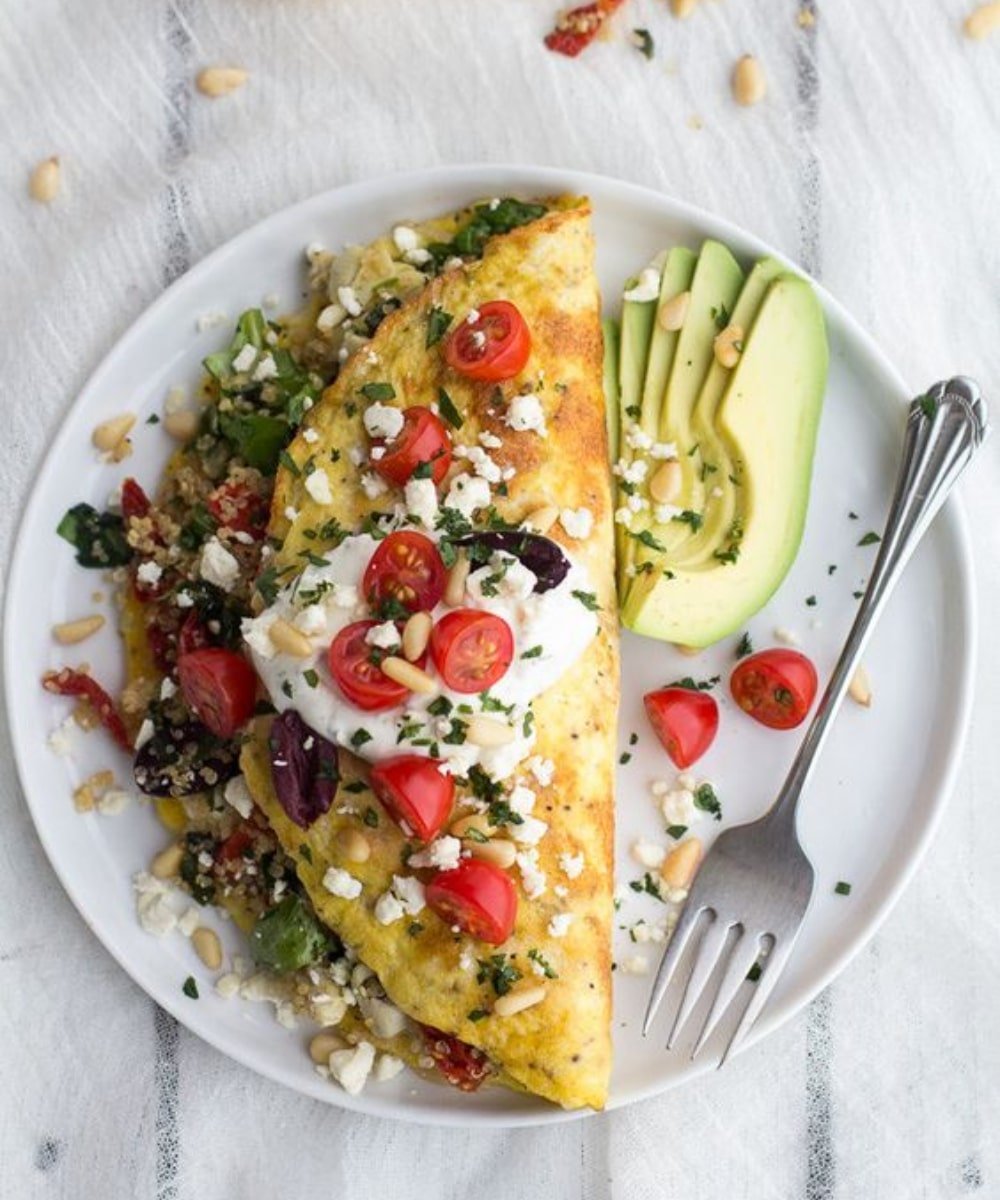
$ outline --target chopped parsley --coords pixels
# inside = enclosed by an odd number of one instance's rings
[[[590,611],[599,611],[599,607],[595,593],[587,592],[578,589],[574,589],[571,594]]]
[[[146,424],[154,425],[159,423],[160,419],[156,413],[152,413],[146,420]]]
[[[487,813],[487,818],[491,826],[498,827],[505,825],[519,825],[524,823],[522,815],[511,808],[508,802],[503,799],[496,799],[490,803]]]
[[[313,858],[311,848],[306,844],[304,843],[299,845],[299,853],[302,859],[312,866]]]
[[[489,983],[497,996],[502,996],[508,993],[514,984],[523,977],[521,972],[513,962],[508,960],[508,956],[503,953],[491,955],[488,959],[478,960],[477,983]]]
[[[923,395],[916,400],[921,410],[928,419],[933,419],[936,414],[938,407],[938,403],[936,399],[929,395]]]
[[[817,598],[815,595],[811,595],[806,598],[805,602],[806,606],[811,607],[816,607],[817,603]]]
[[[710,311],[717,330],[721,332],[729,325],[730,319],[730,314],[725,304],[721,304],[718,306],[713,306]]]
[[[343,785],[342,790],[351,794],[359,794],[368,790],[368,786],[363,780],[357,779],[348,784]]]
[[[746,975],[746,980],[752,983],[756,983],[760,978],[762,974],[762,966],[758,963],[754,963]]]
[[[851,894],[852,886],[850,883],[843,881],[838,881],[834,889],[835,894],[846,896]]]
[[[528,958],[537,964],[545,978],[552,979],[558,978],[558,974],[552,967],[537,948],[533,947],[527,951]]]
[[[426,348],[431,348],[441,340],[448,329],[452,320],[452,315],[438,306],[430,308],[425,344]]]
[[[691,676],[686,676],[665,686],[672,688],[680,688],[693,691],[710,691],[715,685],[719,683],[721,676],[717,675],[705,680],[696,681]]]
[[[279,463],[287,469],[293,476],[297,477],[301,475],[301,471],[297,463],[287,450],[281,450],[278,456]]]
[[[666,832],[673,840],[679,840],[684,836],[687,831],[688,827],[684,825],[671,825],[667,827]]]
[[[722,811],[720,802],[712,785],[706,782],[699,785],[694,791],[694,802],[696,807],[711,814],[718,821],[722,820]]]
[[[481,1021],[490,1015],[488,1010],[476,1008],[469,1011],[467,1015],[468,1020],[474,1023]]]
[[[396,395],[395,388],[388,382],[372,382],[364,385],[358,389],[359,393],[371,402],[382,402],[394,399]]]
[[[369,731],[363,728],[359,728],[350,736],[349,740],[352,747],[357,749],[366,743],[372,740],[372,736]]]
[[[651,60],[654,56],[655,46],[653,38],[648,29],[642,28],[636,28],[632,30],[631,39],[633,44],[647,60]]]
[[[377,828],[379,824],[379,817],[377,811],[369,805],[366,809],[363,815],[363,823],[370,828]]]
[[[736,659],[741,659],[748,656],[753,653],[753,644],[749,631],[745,631],[740,638],[735,651],[735,655]]]
[[[76,549],[76,561],[82,566],[90,568],[105,568],[123,565],[129,562],[132,556],[132,550],[126,539],[123,519],[116,514],[100,513],[89,504],[81,503],[69,509],[57,526],[56,532]]]
[[[199,993],[196,981],[193,976],[188,976],[185,981],[182,988],[183,993],[188,997],[192,999],[199,999]]]
[[[463,423],[463,418],[454,403],[449,394],[443,387],[439,387],[438,392],[438,404],[440,413],[453,427],[457,429],[461,427]]]
[[[646,872],[641,880],[636,880],[630,881],[629,886],[633,891],[650,895],[664,903],[666,902],[662,894],[659,883],[655,880],[649,872]]]
[[[860,547],[866,547],[880,542],[881,538],[880,535],[873,531],[869,531],[858,541],[857,545]]]
[[[629,536],[644,546],[652,550],[663,553],[667,549],[647,528],[637,533],[629,530]]]
[[[469,767],[468,776],[469,786],[474,796],[490,805],[499,800],[502,794],[502,785],[491,777],[483,768],[477,765]]]
[[[412,921],[407,928],[407,932],[409,936],[414,937],[418,936],[424,930],[425,926],[419,921]]]
[[[293,699],[293,691],[291,682],[287,679],[282,682],[281,689],[284,695],[289,699]]]
[[[625,410],[627,416],[634,420],[638,420],[641,414],[640,406],[634,405],[628,405]]]
[[[689,525],[692,531],[696,532],[702,527],[703,521],[702,515],[691,510],[684,510],[679,514],[674,516],[672,520]]]
[[[827,570],[828,576],[832,576],[836,572],[837,568],[837,564],[829,564]]]
[[[439,716],[447,716],[452,710],[452,702],[445,695],[440,695],[433,700],[428,706],[427,710],[430,715]]]
[[[619,758],[619,765],[627,765],[631,761],[632,757],[631,753],[626,751],[621,754]]]
[[[305,681],[310,688],[317,688],[319,681],[319,677],[317,672],[313,669],[308,669],[303,672],[303,677]]]
[[[520,655],[521,659],[531,659],[540,657],[543,651],[543,647],[539,644],[529,648]]]

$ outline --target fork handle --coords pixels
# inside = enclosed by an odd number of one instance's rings
[[[787,824],[789,833],[794,833],[796,807],[874,626],[906,564],[932,520],[989,433],[986,409],[977,384],[962,376],[938,383],[910,404],[901,463],[881,543],[867,588],[840,656],[806,734],[767,820]]]

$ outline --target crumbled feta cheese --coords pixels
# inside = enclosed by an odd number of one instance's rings
[[[474,330],[468,335],[470,344],[474,350],[480,351],[485,348],[487,339],[485,333],[478,330]]]
[[[171,904],[172,888],[165,882],[144,871],[134,875],[133,884],[136,895],[136,908],[140,924],[145,931],[156,936],[163,936],[176,928],[178,917]]]
[[[467,578],[467,587],[470,594],[476,601],[487,604],[498,597],[523,600],[532,594],[537,583],[537,576],[513,556],[500,552],[494,554],[488,563],[472,572]]]
[[[723,489],[717,485],[712,488],[710,493],[711,497],[717,499],[721,498],[724,494]]]
[[[178,687],[170,677],[165,676],[161,682],[160,691],[160,700],[167,700],[173,697],[178,692]]]
[[[471,462],[475,474],[491,483],[501,482],[502,474],[500,467],[493,461],[482,447],[459,444],[453,447],[453,453],[456,458],[464,458]]]
[[[254,382],[265,382],[277,377],[278,373],[277,365],[272,355],[267,352],[258,362],[253,371],[252,378]]]
[[[438,511],[438,504],[436,487],[432,479],[410,479],[405,486],[405,502],[407,510],[411,516],[415,517],[424,527],[430,529],[434,527]]]
[[[565,508],[560,511],[560,522],[568,536],[580,540],[588,538],[592,532],[594,520],[591,510],[585,506],[575,509]]]
[[[337,300],[341,307],[352,317],[359,316],[362,310],[362,306],[353,288],[349,286],[342,286],[337,288]]]
[[[622,506],[615,511],[614,518],[615,523],[628,527],[632,524],[633,515],[631,509],[626,506]]]
[[[404,225],[398,225],[392,231],[392,237],[396,247],[401,253],[415,249],[420,245],[420,239],[418,233],[411,227]]]
[[[404,1061],[392,1055],[383,1053],[377,1057],[371,1077],[377,1082],[385,1082],[397,1076],[404,1069]]]
[[[649,965],[648,960],[643,954],[633,954],[618,962],[618,966],[623,973],[633,975],[646,975],[649,970]]]
[[[307,475],[305,479],[305,490],[313,500],[322,505],[330,505],[333,501],[333,494],[329,478],[323,469],[317,468]]]
[[[256,349],[251,343],[247,343],[240,350],[232,360],[232,369],[236,372],[245,372],[249,371],[257,359],[258,353]]]
[[[348,456],[352,464],[359,467],[365,460],[365,451],[363,447],[359,445],[354,445],[348,449]]]
[[[529,771],[540,786],[545,787],[550,785],[554,776],[554,762],[550,759],[535,755],[528,758],[525,763],[525,767]]]
[[[342,868],[331,867],[326,872],[322,881],[325,889],[335,896],[345,899],[355,899],[361,894],[362,888],[361,881]]]
[[[389,650],[398,648],[401,643],[401,636],[394,622],[386,621],[369,629],[365,635],[365,642],[370,645]]]
[[[537,847],[516,854],[516,863],[521,873],[522,883],[526,896],[530,899],[536,899],[543,895],[546,889],[547,883],[546,875],[539,867]]]
[[[356,585],[335,583],[329,595],[332,602],[337,608],[352,609],[358,606],[359,594]]]
[[[405,251],[403,255],[405,261],[411,265],[419,268],[424,266],[431,261],[432,257],[430,251],[422,247],[418,247],[414,249]]]
[[[632,450],[647,451],[653,446],[653,438],[645,432],[640,425],[633,423],[627,429],[625,435],[625,442]],[[627,464],[627,460],[622,458],[614,465],[623,469]]]
[[[480,320],[480,311],[474,308],[469,310],[465,320],[467,324],[472,325]]]
[[[668,826],[689,826],[698,819],[699,811],[695,804],[693,792],[685,788],[679,788],[667,792],[663,797],[661,803],[661,810]]]
[[[549,922],[548,929],[550,936],[557,938],[564,938],[574,918],[572,913],[561,913],[553,915]]]
[[[526,393],[512,398],[509,405],[505,421],[514,431],[523,432],[533,430],[543,436],[546,432],[544,412],[538,397],[531,393]]]
[[[372,1031],[378,1038],[389,1039],[397,1036],[403,1032],[407,1024],[407,1020],[404,1014],[394,1005],[389,1002],[378,998],[373,997],[363,1000],[361,1007]]]
[[[498,449],[502,447],[503,443],[501,438],[489,431],[484,431],[479,434],[478,440],[480,444],[487,449]]]
[[[177,931],[189,939],[200,924],[200,914],[198,909],[194,906],[189,906],[183,915],[178,919],[177,926]]]
[[[677,457],[677,450],[676,443],[671,442],[667,443],[659,442],[654,442],[649,448],[650,457],[657,460],[669,460]]]
[[[517,812],[520,816],[525,816],[531,813],[536,800],[536,793],[531,789],[521,784],[516,784],[508,796],[508,805],[512,811]]]
[[[289,522],[293,523],[298,519],[299,513],[298,509],[291,505],[287,505],[283,511],[283,515]]]
[[[198,332],[204,332],[218,328],[228,324],[229,319],[226,313],[220,310],[217,309],[213,310],[207,310],[198,316],[196,323],[196,328]]]
[[[266,613],[257,618],[244,617],[241,622],[241,635],[244,641],[254,654],[266,660],[272,659],[276,653],[276,649],[269,635],[270,626],[277,617],[272,613]]]
[[[687,772],[679,773],[676,779],[676,785],[678,788],[685,789],[692,792],[697,788],[697,782],[696,777]]]
[[[240,988],[241,981],[239,975],[233,972],[229,972],[218,979],[215,984],[216,992],[224,999],[230,999],[237,994]]]
[[[576,879],[582,874],[585,864],[584,854],[582,852],[572,855],[567,852],[562,852],[559,857],[559,866],[563,873],[570,879]]]
[[[641,271],[635,284],[623,293],[623,298],[626,301],[643,303],[658,300],[661,280],[660,271],[654,266],[648,266]]]
[[[790,646],[796,646],[800,644],[800,639],[794,631],[785,627],[779,627],[774,630],[775,640],[783,644]]]
[[[360,480],[362,489],[368,499],[376,499],[388,490],[386,482],[377,474],[373,472],[364,472],[361,476]]]
[[[468,946],[463,948],[459,957],[459,966],[463,971],[470,972],[477,966],[476,957]]]
[[[219,587],[224,591],[231,591],[239,579],[240,570],[238,561],[222,544],[217,537],[213,536],[203,545],[199,566],[199,574],[202,579]]]
[[[245,779],[243,775],[237,775],[228,781],[224,790],[224,797],[227,803],[238,812],[243,819],[249,819],[253,810],[253,800]]]
[[[658,524],[666,524],[682,514],[683,510],[677,506],[669,504],[658,504],[653,509],[654,518]]]
[[[308,444],[314,444],[319,441],[320,436],[317,430],[313,428],[307,428],[302,431],[303,440]]]
[[[141,724],[134,743],[134,750],[138,751],[152,738],[155,732],[155,726],[149,718],[145,718]]]
[[[404,422],[403,412],[398,408],[376,402],[368,407],[363,416],[363,423],[370,437],[388,440],[396,438],[402,430]]]
[[[71,731],[75,723],[71,717],[67,717],[48,735],[47,744],[52,752],[61,757],[68,757],[72,751],[72,744]],[[152,723],[150,721],[150,737],[153,730]]]
[[[148,560],[141,563],[138,567],[136,572],[136,576],[139,582],[154,587],[158,584],[163,574],[163,570],[161,566],[154,561]]]
[[[616,466],[613,472],[628,483],[638,484],[644,481],[648,473],[648,462],[643,459],[636,459],[620,468]]]
[[[517,843],[525,845],[535,845],[543,838],[549,828],[547,823],[533,816],[523,816],[521,823],[510,826],[510,832],[513,838]]]
[[[638,494],[632,494],[627,497],[626,506],[632,513],[638,513],[649,507],[649,500]]]
[[[332,1052],[329,1059],[329,1068],[331,1076],[350,1095],[357,1095],[361,1092],[374,1064],[375,1052],[373,1045],[366,1041],[360,1041],[356,1047]]]
[[[651,869],[658,868],[663,862],[666,857],[666,848],[640,838],[634,842],[631,848],[632,857],[641,865]]]
[[[377,921],[384,926],[390,925],[403,917],[405,910],[400,900],[390,891],[382,894],[377,900],[374,907],[374,914]]]
[[[452,870],[458,866],[461,858],[461,843],[459,839],[451,836],[444,836],[433,841],[423,850],[410,856],[408,865],[415,868],[434,868],[440,870]]]
[[[417,915],[425,906],[425,895],[424,886],[420,880],[413,876],[394,876],[392,886],[393,891],[403,904],[407,915]]]
[[[463,473],[454,477],[444,502],[445,507],[455,509],[469,520],[478,509],[488,506],[490,502],[490,491],[488,483],[483,479]]]

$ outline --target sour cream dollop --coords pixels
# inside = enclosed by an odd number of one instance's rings
[[[561,584],[540,594],[533,591],[536,575],[503,551],[469,575],[465,607],[488,611],[504,618],[513,633],[515,652],[509,669],[488,693],[468,695],[441,688],[437,696],[411,694],[404,705],[383,712],[367,712],[350,703],[335,684],[328,669],[327,650],[335,635],[348,624],[372,616],[360,593],[363,573],[379,543],[369,534],[351,535],[323,556],[325,562],[310,564],[259,616],[243,621],[243,635],[257,671],[276,710],[294,709],[316,733],[374,763],[410,751],[440,758],[443,770],[460,777],[477,764],[496,780],[506,779],[531,752],[536,738],[530,702],[554,684],[581,655],[597,632],[597,616],[576,594],[592,593],[588,572],[569,555],[570,569]],[[460,740],[466,719],[478,713],[511,725],[516,737],[503,746],[481,747]],[[309,640],[314,652],[305,659],[278,652],[267,631],[278,618],[296,626]],[[450,610],[440,604],[431,615],[435,621]],[[501,575],[500,582],[482,590],[485,579]]]

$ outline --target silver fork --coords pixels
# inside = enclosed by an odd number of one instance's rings
[[[873,627],[915,547],[956,482],[989,433],[986,408],[977,385],[968,378],[959,377],[937,384],[910,404],[901,463],[882,540],[868,586],[835,669],[785,781],[773,805],[761,819],[722,832],[700,868],[656,976],[642,1028],[646,1035],[690,942],[697,937],[681,1001],[666,1046],[670,1050],[718,971],[722,970],[714,998],[690,1057],[695,1058],[731,1007],[749,973],[754,970],[757,984],[721,1056],[719,1067],[738,1046],[759,1017],[792,952],[813,896],[815,873],[797,838],[796,809]]]

